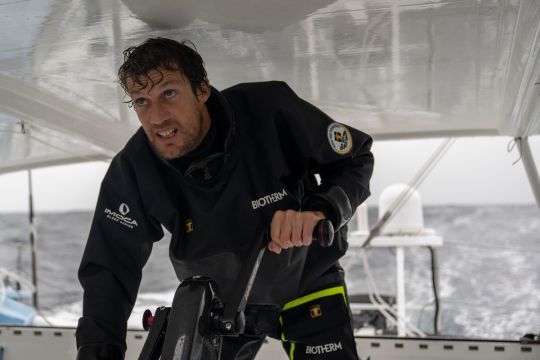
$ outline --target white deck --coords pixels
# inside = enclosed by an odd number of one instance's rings
[[[540,345],[523,345],[516,341],[505,341],[434,338],[413,339],[409,338],[381,337],[357,337],[357,346],[361,360],[403,360],[407,359],[422,360],[444,360],[448,359],[473,360],[540,360]],[[19,327],[0,326],[0,360],[28,360],[32,359],[49,360],[72,360],[76,358],[75,339],[75,328]],[[137,359],[146,337],[146,331],[130,330],[127,339],[128,345],[127,360]],[[287,359],[278,341],[270,340],[262,349],[256,360],[271,360]]]

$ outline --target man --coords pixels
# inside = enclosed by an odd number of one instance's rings
[[[275,82],[241,84],[220,92],[210,86],[200,55],[187,44],[157,37],[124,51],[125,61],[119,71],[120,82],[131,100],[142,126],[112,162],[102,184],[93,222],[79,271],[79,278],[84,290],[83,314],[77,329],[78,359],[122,359],[125,351],[126,323],[134,305],[143,267],[150,254],[153,242],[163,238],[162,226],[171,232],[170,257],[180,281],[192,275],[205,275],[213,278],[226,298],[253,243],[256,228],[269,225],[271,237],[248,302],[245,336],[224,339],[221,359],[253,359],[266,335],[281,339],[288,355],[295,359],[357,359],[342,270],[337,262],[347,249],[346,225],[356,207],[368,197],[374,158],[370,151],[371,139],[368,135],[335,122],[315,107],[299,98],[285,83]],[[330,218],[336,230],[334,244],[328,248],[310,246],[312,233],[317,221]]]

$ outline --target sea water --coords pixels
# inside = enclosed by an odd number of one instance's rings
[[[540,213],[535,206],[428,206],[424,208],[425,226],[433,229],[443,238],[444,246],[437,249],[439,272],[439,292],[441,307],[441,334],[455,336],[506,339],[516,339],[528,332],[540,332]],[[77,271],[92,219],[92,212],[70,212],[66,213],[40,213],[36,214],[37,234],[37,269],[40,312],[55,326],[75,326],[82,310],[82,290],[77,279]],[[405,254],[406,305],[408,321],[428,333],[433,333],[434,298],[432,290],[430,252],[425,248],[406,248]],[[168,257],[169,236],[165,236],[163,240],[155,244],[152,254],[145,268],[137,302],[129,324],[130,328],[141,328],[141,315],[145,309],[170,304],[178,283]],[[0,266],[30,278],[30,261],[28,216],[24,214],[0,214]],[[395,266],[395,255],[392,249],[374,248],[369,251],[369,263],[380,294],[395,296],[396,291]],[[367,293],[366,277],[359,251],[351,249],[341,263],[347,270],[348,293]],[[376,209],[369,209],[370,225],[376,220]]]

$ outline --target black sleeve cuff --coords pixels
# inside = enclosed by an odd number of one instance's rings
[[[349,199],[344,190],[338,186],[333,186],[323,192],[311,194],[305,197],[302,202],[302,210],[307,211],[320,211],[324,213],[326,218],[330,220],[336,231],[344,225],[351,219],[353,212]]]

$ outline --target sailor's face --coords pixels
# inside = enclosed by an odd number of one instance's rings
[[[207,84],[203,84],[202,89],[196,96],[193,92],[189,82],[180,71],[165,70],[161,68],[161,72],[153,70],[147,74],[147,78],[143,78],[142,85],[128,77],[127,88],[137,115],[148,138],[159,155],[168,160],[180,157],[190,152],[199,145],[209,129],[210,119],[208,111],[205,104],[210,94],[210,89]]]

